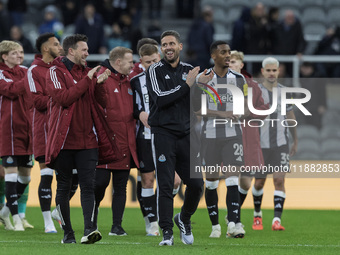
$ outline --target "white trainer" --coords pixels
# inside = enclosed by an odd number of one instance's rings
[[[156,220],[155,222],[151,222],[150,225],[149,229],[148,230],[147,236],[160,236],[159,227],[158,223],[157,222]]]
[[[145,225],[146,232],[148,235],[150,227],[150,222],[148,217],[146,216],[144,217]]]
[[[173,246],[174,244],[174,240],[173,235],[168,232],[170,231],[163,231],[163,238],[161,242],[160,241],[159,246]]]
[[[221,235],[221,228],[220,224],[216,224],[218,225],[213,225],[212,227],[212,231],[209,237],[212,238],[219,238]]]
[[[29,223],[26,218],[22,218],[22,223],[25,229],[27,228],[34,229],[34,226]]]
[[[12,216],[13,220],[14,227],[14,231],[25,231],[22,221],[19,215],[17,214]]]
[[[4,225],[6,230],[14,230],[14,228],[10,220],[9,214],[10,214],[9,208],[6,206],[4,206],[0,211],[0,220],[3,224]]]
[[[61,218],[57,209],[56,208],[52,211],[51,215],[52,219],[53,219],[59,223],[60,228],[62,228],[61,219]]]
[[[194,240],[194,237],[191,230],[191,223],[185,224],[180,218],[180,213],[177,213],[174,218],[174,222],[175,222],[180,231],[180,238],[183,243],[186,244],[190,245],[193,244]]]
[[[243,238],[245,233],[245,229],[244,231],[243,226],[241,223],[239,223],[237,225],[233,222],[229,222],[227,230],[227,234],[226,237],[229,238]]]

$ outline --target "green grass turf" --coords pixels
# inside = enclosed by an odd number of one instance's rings
[[[175,245],[171,247],[158,247],[161,237],[149,237],[145,236],[144,222],[140,210],[136,208],[127,208],[124,215],[123,226],[129,236],[119,237],[108,236],[111,226],[111,208],[101,208],[99,216],[99,229],[104,237],[101,241],[93,245],[81,245],[80,241],[83,231],[82,213],[80,208],[71,208],[71,217],[78,244],[60,244],[63,234],[61,230],[57,225],[58,234],[45,234],[43,228],[43,219],[39,208],[28,208],[26,218],[36,227],[22,232],[7,231],[0,225],[0,254],[33,254],[37,255],[62,254],[74,255],[79,254],[136,254],[140,255],[147,254],[233,254],[269,254],[273,255],[284,254],[340,254],[340,236],[339,232],[340,220],[340,211],[294,210],[285,210],[283,215],[282,222],[286,229],[285,231],[275,232],[271,230],[271,223],[273,214],[272,210],[263,210],[264,226],[264,231],[255,231],[251,230],[252,220],[252,210],[242,210],[242,219],[246,232],[245,239],[225,239],[226,227],[224,220],[225,210],[220,210],[220,223],[222,227],[222,236],[218,239],[209,238],[211,227],[206,209],[199,209],[192,218],[192,224],[195,241],[192,246],[182,244],[179,238],[179,231],[175,225],[174,230]]]

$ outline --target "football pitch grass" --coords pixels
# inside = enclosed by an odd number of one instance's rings
[[[17,254],[33,254],[37,255],[64,254],[72,255],[81,254],[136,254],[140,255],[147,254],[230,254],[234,255],[241,254],[268,254],[272,255],[285,254],[340,254],[340,211],[322,210],[285,210],[282,219],[282,225],[286,227],[286,231],[275,232],[271,230],[271,223],[273,216],[273,210],[263,210],[263,217],[264,231],[255,231],[251,228],[253,211],[249,209],[242,209],[242,221],[245,226],[246,234],[244,239],[227,239],[225,235],[227,228],[224,220],[225,210],[221,209],[219,218],[222,229],[222,234],[220,238],[209,238],[211,227],[206,209],[198,209],[192,218],[192,227],[195,240],[193,245],[185,245],[180,241],[178,228],[174,226],[174,236],[175,244],[171,247],[161,247],[157,244],[163,239],[159,237],[149,237],[145,235],[145,227],[142,215],[138,208],[127,208],[124,214],[123,227],[129,235],[120,237],[108,235],[112,222],[110,208],[101,208],[99,214],[99,229],[103,236],[102,240],[92,245],[81,245],[80,241],[83,231],[82,213],[80,208],[71,208],[71,218],[75,232],[77,244],[61,244],[60,242],[63,237],[63,232],[56,223],[58,234],[44,234],[43,219],[39,208],[29,206],[25,217],[36,227],[22,232],[7,231],[0,225],[0,254],[8,255]],[[176,214],[180,209],[175,209]]]

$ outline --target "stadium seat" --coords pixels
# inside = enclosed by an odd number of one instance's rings
[[[227,1],[223,1],[224,4],[227,9],[237,7],[241,8],[244,7],[248,7],[252,8],[257,2],[256,1],[254,2],[251,0],[229,0]],[[263,1],[258,1],[261,2]]]
[[[227,24],[224,22],[215,22],[217,21],[214,22],[215,34],[224,34],[228,33],[227,28]]]
[[[321,145],[321,151],[323,156],[324,156],[330,153],[337,153],[340,160],[340,139],[331,138],[323,141]]]
[[[327,28],[323,23],[317,22],[309,22],[309,23],[304,25],[304,32],[305,34],[314,35],[324,35],[327,29]]]
[[[340,160],[340,156],[339,152],[334,152],[336,153],[327,153],[324,155],[322,155],[321,160]]]
[[[299,153],[299,147],[298,150],[297,154],[290,158],[293,160],[320,160],[320,155],[319,153],[311,152],[303,152]]]
[[[301,153],[319,153],[321,150],[318,142],[314,140],[310,140],[309,138],[305,138],[298,141],[298,152]]]
[[[314,126],[310,125],[302,125],[297,127],[297,135],[299,140],[304,138],[311,139],[318,141],[320,136],[319,130]]]
[[[209,5],[214,8],[224,8],[226,6],[226,2],[225,4],[224,0],[202,0],[201,3],[201,7],[203,7],[207,5]]]
[[[316,22],[323,23],[327,20],[325,11],[324,11],[323,7],[306,7],[303,12],[301,18],[301,23],[305,25],[311,22]]]
[[[339,25],[340,23],[340,5],[337,7],[333,7],[333,8],[328,10],[327,17],[329,24],[335,24]]]
[[[331,126],[338,125],[340,122],[340,115],[339,111],[330,109],[323,115],[322,120],[322,124],[325,128],[327,126]]]
[[[336,7],[340,8],[340,1],[338,0],[326,0],[325,3],[325,8],[328,10],[330,10],[334,8],[335,7]]]
[[[295,10],[299,12],[301,7],[301,4],[304,2],[293,0],[279,0],[274,2],[275,6],[279,7],[280,9],[281,10],[286,9],[290,9]],[[273,4],[269,4],[270,7]],[[273,2],[272,0],[271,2]]]
[[[321,129],[320,134],[320,136],[321,140],[334,139],[340,139],[340,131],[338,127],[339,126],[331,125],[326,125]]]
[[[245,7],[239,6],[237,7],[233,7],[228,9],[227,13],[228,14],[224,17],[227,23],[231,24],[233,23],[240,18],[242,11],[242,9]]]

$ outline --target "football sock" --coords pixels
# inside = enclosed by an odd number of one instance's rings
[[[274,217],[281,218],[281,216],[283,211],[283,207],[285,200],[285,196],[286,198],[285,192],[281,191],[274,190]]]
[[[218,213],[218,197],[217,188],[219,183],[218,179],[217,181],[206,181],[205,197],[207,208],[212,225],[216,225],[219,224]]]
[[[142,188],[142,192],[141,193],[144,205],[144,209],[149,220],[149,222],[153,222],[157,221],[156,201],[156,197],[153,188],[147,189]]]
[[[18,176],[17,173],[12,173],[10,174],[6,174],[5,176],[6,194],[7,206],[10,210],[11,214],[14,215],[18,214],[18,208],[17,197],[18,199],[17,192],[17,180]]]
[[[261,211],[261,207],[263,195],[263,189],[259,190],[256,190],[253,186],[252,191],[254,204],[254,208],[255,212],[259,212]]]
[[[239,200],[240,200],[239,196],[238,187],[238,177],[236,176],[232,176],[230,177],[229,177],[225,180],[227,188],[227,192],[226,201],[228,213],[228,221],[231,222],[237,223],[238,221],[238,216],[240,208]]]
[[[5,181],[4,179],[0,179],[0,204],[4,205],[5,203]]]
[[[142,190],[141,177],[139,176],[137,176],[137,197],[143,217],[147,217],[147,214],[144,209],[144,205],[142,195],[141,196]]]
[[[52,196],[51,185],[53,177],[53,170],[49,168],[43,168],[45,169],[41,169],[40,174],[41,172],[41,178],[40,183],[38,189],[38,193],[41,210],[43,212],[48,212],[50,211]]]

